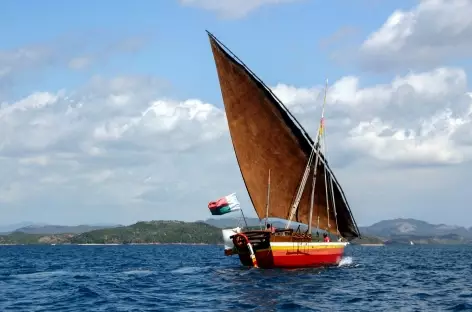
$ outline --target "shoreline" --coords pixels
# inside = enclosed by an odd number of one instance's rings
[[[219,244],[199,243],[163,243],[158,242],[154,243],[90,243],[70,244],[67,245],[80,245],[81,246],[88,245],[92,246],[97,245],[97,246],[108,245],[114,246],[121,245],[203,245],[207,246],[212,245],[221,245],[223,244]],[[60,244],[62,245],[66,245],[67,244]]]
[[[211,246],[209,245],[217,246],[224,245],[221,243],[214,244],[208,243],[161,243],[155,242],[157,243],[76,243],[78,244],[72,243],[42,243],[20,244],[6,244],[2,243],[0,246],[67,246],[72,246],[70,245],[77,246],[111,246],[132,245],[187,245],[192,246],[196,245],[203,246]]]

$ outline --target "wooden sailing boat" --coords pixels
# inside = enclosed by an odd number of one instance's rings
[[[265,268],[284,267],[310,267],[339,264],[348,241],[361,236],[342,189],[329,166],[325,157],[320,148],[320,140],[323,129],[323,115],[317,142],[313,141],[296,119],[263,82],[240,60],[212,34],[208,32],[211,47],[215,62],[233,146],[243,179],[251,200],[259,219],[268,218],[280,218],[288,221],[285,229],[279,229],[274,232],[266,230],[237,231],[224,239],[231,239],[233,244],[231,250],[225,250],[225,255],[238,254],[243,265]],[[340,237],[337,242],[313,241],[312,232],[313,223],[319,229]],[[304,231],[291,229],[290,222],[308,223],[308,230]],[[270,171],[269,188],[266,182]],[[228,230],[223,230],[223,236],[228,235]]]

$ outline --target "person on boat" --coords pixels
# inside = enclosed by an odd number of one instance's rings
[[[323,235],[324,239],[323,237],[324,242],[330,242],[330,239],[328,235],[326,234],[328,233],[324,233]]]
[[[275,227],[272,227],[274,226],[268,223],[267,226],[266,230],[271,232],[274,233],[275,233]]]

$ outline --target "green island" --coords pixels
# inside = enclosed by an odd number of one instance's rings
[[[176,221],[143,221],[127,226],[116,226],[90,230],[90,227],[82,226],[78,234],[78,227],[69,227],[71,232],[67,232],[68,226],[61,227],[61,231],[66,232],[48,234],[44,232],[49,228],[25,228],[16,230],[10,233],[0,234],[0,245],[26,245],[41,244],[45,245],[56,244],[222,244],[222,236],[221,229],[235,226],[235,220],[228,220],[223,224],[215,224],[214,220],[209,219],[205,221],[190,222]],[[395,245],[454,244],[472,244],[472,238],[456,234],[403,235],[384,232],[384,235],[374,235],[370,233],[352,241],[352,245],[374,246]],[[254,220],[248,229],[261,229],[261,225],[257,225]],[[57,230],[57,226],[50,226],[51,231]],[[317,241],[316,231],[314,233],[314,241]],[[280,229],[284,224],[276,224]],[[331,237],[332,241],[337,238]]]
[[[415,235],[393,235],[386,238],[382,238],[373,236],[363,236],[362,238],[351,241],[351,244],[360,245],[370,246],[391,245],[467,245],[472,244],[472,239],[466,238],[456,234],[448,234],[444,235],[433,235],[429,236]]]
[[[0,244],[4,245],[13,244],[119,244],[150,244],[154,243],[159,244],[222,244],[222,238],[221,229],[202,222],[160,221],[152,221],[146,222],[142,221],[128,226],[124,226],[95,230],[77,234],[68,233],[54,234],[29,234],[17,231],[11,233],[6,235],[0,235]]]
[[[372,236],[362,236],[361,238],[357,238],[351,241],[351,244],[356,245],[375,246],[380,246],[385,244],[385,241],[382,239],[378,237]]]

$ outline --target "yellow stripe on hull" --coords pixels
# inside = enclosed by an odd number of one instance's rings
[[[348,244],[346,243],[315,243],[295,242],[272,242],[274,243],[270,243],[271,249],[271,250],[276,251],[290,250],[294,249],[315,250],[338,249],[343,248]]]

